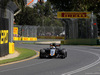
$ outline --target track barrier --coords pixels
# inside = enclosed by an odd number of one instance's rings
[[[14,47],[14,43],[9,42],[9,54],[13,54],[15,52]]]
[[[37,41],[37,38],[35,37],[13,37],[13,40],[16,41]]]

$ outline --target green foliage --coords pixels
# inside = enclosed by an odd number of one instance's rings
[[[60,20],[55,19],[55,15],[53,13],[53,9],[51,7],[51,3],[47,1],[47,2],[41,5],[42,4],[36,3],[33,8],[27,7],[25,7],[24,11],[19,13],[16,17],[15,15],[15,22],[20,25],[34,25],[37,26],[35,25],[39,26],[37,25],[42,26],[53,26],[57,25],[58,26],[62,26],[62,24]]]
[[[36,23],[34,23],[35,21],[35,16],[34,18],[35,14],[33,14],[33,9],[29,7],[26,7],[24,11],[19,13],[16,17],[15,15],[15,20],[17,24],[24,25],[32,25]]]
[[[11,0],[1,0],[0,3],[0,8],[1,8],[5,9],[7,5],[7,3]]]
[[[100,5],[100,0],[76,0],[78,1],[74,0],[73,0],[74,4],[74,6],[73,10],[78,11],[94,11],[92,12],[96,13],[100,12],[100,9],[98,9]]]
[[[19,9],[23,10],[21,11],[23,12],[25,8],[25,4],[24,0],[11,0],[16,3],[16,4],[19,8]]]
[[[60,11],[71,11],[73,7],[73,0],[47,0],[50,1],[53,5],[53,6],[57,7],[55,8],[58,9]]]
[[[71,45],[97,45],[97,39],[68,39],[60,42],[62,43],[60,44]]]
[[[46,2],[44,12],[45,12],[44,15],[48,17],[51,15],[54,15],[52,14],[51,3],[50,2]]]
[[[57,11],[79,11],[81,11],[79,12],[84,11],[89,11],[90,13],[92,10],[97,17],[98,28],[100,32],[100,15],[97,14],[100,13],[100,0],[47,0],[50,1],[53,7],[55,7],[57,13]]]
[[[50,1],[53,5],[54,7],[55,5],[56,9],[58,9],[60,11],[89,11],[100,12],[100,7],[99,9],[100,5],[100,0],[62,0],[64,1],[60,0],[47,0]]]
[[[9,1],[11,1],[15,2],[20,9],[22,9],[22,12],[25,7],[25,3],[24,0],[1,0],[0,3],[0,7],[5,9]]]

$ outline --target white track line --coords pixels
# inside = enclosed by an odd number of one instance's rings
[[[99,59],[96,61],[92,63],[81,68],[77,69],[76,70],[64,73],[61,75],[71,75],[82,71],[90,68],[100,63],[100,54],[95,53],[88,51],[79,50],[75,49],[75,50],[85,52],[87,52],[91,54],[96,55]]]
[[[31,67],[35,65],[37,65],[50,61],[54,59],[50,59],[39,63],[29,65],[21,67],[9,69],[0,71],[0,72],[4,72],[16,70],[24,68]]]

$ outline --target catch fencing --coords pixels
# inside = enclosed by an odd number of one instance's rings
[[[64,39],[65,32],[65,28],[64,27],[54,26],[39,26],[37,29],[37,38],[40,39]]]
[[[30,26],[26,25],[22,26],[23,25],[14,25],[14,27],[18,27],[18,34],[14,35],[16,37],[21,37],[19,36],[24,37],[37,37],[37,33],[36,35],[37,31],[37,27],[35,26]]]
[[[38,32],[37,30],[37,36],[63,36],[65,34],[64,31],[64,27],[56,27],[52,26],[52,27],[47,26],[43,27],[45,26],[41,26],[37,28]]]
[[[53,26],[51,27],[51,26],[49,27],[49,26],[45,26],[45,27],[44,26],[29,26],[29,25],[24,25],[23,27],[22,25],[14,25],[14,27],[17,27],[18,28],[18,34],[13,34],[14,38],[15,41],[20,40],[21,41],[22,40],[22,41],[30,41],[29,39],[30,39],[31,36],[31,40],[32,38],[35,38],[36,40],[33,40],[33,41],[37,41],[37,38],[39,38],[39,39],[64,39],[64,35],[65,35],[65,30],[64,30],[64,27],[55,27]],[[26,38],[26,39],[25,38]],[[32,41],[32,40],[31,41]]]
[[[15,25],[13,26],[19,30],[17,31],[15,31],[16,29],[15,30],[14,28],[14,32],[18,32],[14,34],[13,32],[13,40],[16,41],[37,41],[37,27],[36,26],[32,26],[24,25],[25,26],[19,25]]]

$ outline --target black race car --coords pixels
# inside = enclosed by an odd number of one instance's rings
[[[40,58],[55,57],[58,58],[63,58],[67,57],[67,50],[63,48],[63,49],[60,48],[60,44],[52,43],[51,45],[50,43],[50,48],[40,49]]]

